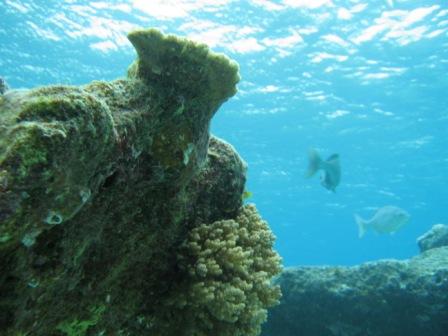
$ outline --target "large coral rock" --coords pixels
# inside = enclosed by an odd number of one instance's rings
[[[269,318],[262,335],[271,336],[393,336],[401,335],[412,336],[448,336],[448,246],[429,250],[420,255],[405,261],[387,260],[369,263],[354,267],[298,267],[285,270],[276,282],[281,286],[283,298],[280,304],[269,311]]]
[[[231,146],[209,134],[209,121],[221,104],[234,94],[239,77],[237,65],[224,56],[213,53],[205,46],[172,36],[165,36],[155,30],[138,30],[128,35],[139,57],[129,69],[127,78],[109,82],[94,82],[83,87],[53,86],[27,90],[10,90],[0,96],[0,335],[182,335],[178,327],[166,323],[170,315],[163,307],[176,307],[176,314],[187,314],[173,293],[181,295],[179,284],[186,290],[199,286],[197,282],[207,282],[208,273],[199,278],[191,275],[191,269],[196,269],[199,256],[186,247],[193,238],[191,232],[203,226],[212,228],[222,221],[237,221],[246,210],[242,205],[246,166]],[[199,302],[187,307],[200,326],[200,331],[189,326],[188,335],[219,335],[222,328],[234,335],[254,334],[261,323],[260,314],[280,296],[272,286],[258,287],[261,280],[266,284],[279,269],[279,257],[272,251],[272,238],[247,246],[247,239],[231,240],[237,250],[227,255],[209,256],[208,262],[222,264],[230,263],[241,254],[254,263],[261,257],[271,256],[269,266],[247,266],[246,276],[242,281],[235,270],[221,280],[220,293],[226,293],[225,288],[239,289],[240,280],[251,289],[242,289],[246,296],[230,297],[223,295],[214,299],[213,304],[229,310],[221,315],[209,316],[209,304]],[[253,235],[270,233],[266,224],[254,217]],[[204,246],[208,244],[205,236],[200,236]],[[230,326],[226,313],[233,318]],[[222,236],[222,241],[236,236]],[[242,305],[248,306],[235,312]]]

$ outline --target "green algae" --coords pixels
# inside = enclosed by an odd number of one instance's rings
[[[86,336],[89,329],[97,324],[106,308],[104,305],[101,305],[96,307],[91,307],[89,310],[89,318],[85,320],[79,320],[75,319],[68,321],[64,321],[59,323],[56,328],[67,336]]]

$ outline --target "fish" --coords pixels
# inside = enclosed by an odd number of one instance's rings
[[[251,191],[245,190],[244,191],[242,195],[242,199],[244,200],[247,200],[253,196],[253,193]]]
[[[318,152],[314,149],[310,149],[309,154],[309,162],[308,169],[305,175],[306,178],[309,178],[315,175],[317,171],[321,170],[324,172],[321,176],[321,185],[325,188],[331,191],[335,192],[336,188],[339,184],[341,180],[341,172],[340,159],[339,154],[333,154],[328,157],[326,161],[322,160]]]
[[[398,207],[389,205],[379,208],[374,215],[370,220],[365,220],[355,213],[354,216],[355,222],[357,223],[358,229],[358,237],[361,238],[363,237],[368,229],[371,229],[381,234],[388,233],[393,234],[404,226],[409,222],[410,218],[409,213]]]

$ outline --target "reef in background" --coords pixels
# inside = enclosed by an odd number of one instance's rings
[[[399,336],[448,336],[448,252],[447,227],[440,224],[435,226],[426,234],[418,239],[422,252],[419,256],[404,261],[386,260],[368,263],[353,267],[298,267],[286,269],[275,282],[281,286],[283,297],[280,304],[270,310],[268,322],[264,325],[262,335],[267,336]]]
[[[448,246],[448,225],[440,224],[436,224],[427,232],[421,236],[417,238],[417,243],[421,253],[426,251],[437,247]]]
[[[206,46],[172,36],[165,36],[155,30],[138,30],[128,35],[138,54],[138,59],[129,69],[127,78],[109,82],[94,82],[83,87],[53,86],[27,90],[9,90],[0,97],[0,335],[230,335],[257,335],[266,316],[266,308],[275,304],[280,296],[279,288],[270,284],[270,279],[280,272],[280,259],[273,249],[274,236],[252,205],[242,205],[246,166],[231,145],[209,135],[209,121],[221,104],[234,94],[239,77],[237,65],[224,56],[212,53]]]

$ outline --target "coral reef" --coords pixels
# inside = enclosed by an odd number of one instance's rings
[[[164,334],[163,330],[173,330],[173,325],[178,327],[174,330],[173,335],[213,335],[217,329],[220,336],[244,336],[259,335],[261,323],[266,320],[266,308],[278,303],[280,295],[279,287],[270,286],[270,278],[280,272],[280,258],[272,249],[274,238],[266,223],[262,221],[253,205],[247,205],[241,209],[236,219],[223,220],[208,224],[203,224],[191,230],[178,255],[178,265],[184,275],[176,285],[176,290],[172,291],[171,296],[159,310],[157,321],[162,324],[154,328],[156,334]]]
[[[448,246],[448,226],[443,224],[436,224],[427,232],[418,238],[417,241],[420,251],[423,252],[433,248],[444,246]]]
[[[217,257],[216,264],[228,267],[213,290],[221,297],[211,301],[192,301],[187,312],[196,318],[198,330],[189,325],[190,335],[201,335],[206,329],[212,334],[239,334],[259,328],[265,309],[274,303],[279,294],[268,280],[279,271],[279,260],[272,248],[272,238],[266,225],[256,216],[254,207],[242,208],[246,166],[231,146],[209,134],[209,121],[221,104],[234,94],[239,77],[237,65],[224,56],[213,53],[206,46],[149,29],[134,31],[128,35],[137,50],[138,58],[129,68],[128,77],[111,82],[96,81],[82,87],[58,86],[6,91],[0,100],[0,335],[171,335],[177,333],[178,325],[166,324],[169,312],[164,307],[177,307],[180,314],[186,313],[175,299],[185,302],[187,294],[180,291],[196,288],[200,282],[215,284],[211,273],[194,276],[197,264],[208,248],[204,235],[233,222],[226,234],[216,234],[221,244],[234,244],[236,249]],[[213,315],[209,309],[212,305],[223,305],[222,315]],[[244,229],[264,239],[244,240]],[[197,254],[189,247],[196,237],[201,248]],[[239,253],[243,253],[250,264],[239,265]],[[267,259],[265,265],[258,265],[260,257]],[[244,295],[232,296],[238,288]],[[232,316],[235,323],[231,324],[225,317]]]
[[[310,336],[394,336],[398,335],[415,336],[429,335],[434,336],[447,336],[448,326],[448,246],[430,249],[411,259],[402,261],[392,260],[383,260],[352,267],[299,267],[286,269],[276,281],[281,287],[283,298],[280,304],[270,310],[268,322],[264,325],[262,335],[267,336],[291,336],[295,335]]]

